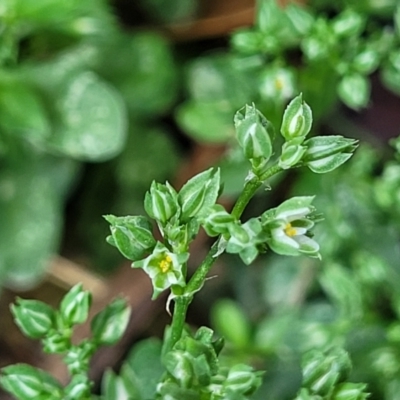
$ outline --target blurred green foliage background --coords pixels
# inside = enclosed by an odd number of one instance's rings
[[[201,2],[187,1],[142,0],[133,6],[121,1],[110,3],[103,0],[11,0],[0,5],[0,286],[24,288],[41,281],[51,256],[59,251],[86,253],[98,269],[114,268],[120,263],[115,251],[104,242],[108,231],[101,214],[141,214],[144,194],[152,180],[174,179],[191,145],[225,145],[229,148],[221,162],[228,202],[240,190],[247,167],[233,143],[233,115],[237,109],[252,101],[276,125],[288,101],[301,91],[314,112],[314,133],[346,134],[364,142],[350,164],[322,178],[300,171],[272,183],[276,191],[259,194],[247,213],[276,204],[283,196],[316,194],[316,207],[324,213],[325,220],[316,231],[324,262],[268,256],[259,260],[253,270],[240,264],[239,260],[230,256],[223,259],[224,281],[217,289],[230,295],[215,304],[211,316],[215,329],[229,341],[225,361],[249,360],[267,371],[265,384],[255,399],[291,399],[301,383],[299,356],[305,350],[336,344],[349,349],[354,365],[353,380],[369,382],[372,399],[398,400],[400,384],[400,279],[400,141],[396,140],[391,148],[372,135],[372,130],[355,122],[364,108],[373,112],[374,78],[395,95],[400,94],[400,9],[397,1],[347,0],[336,1],[310,0],[305,7],[291,3],[284,9],[271,0],[259,1],[254,26],[241,28],[226,39],[174,43],[162,29],[167,24],[194,20],[201,11]],[[131,12],[132,27],[123,26],[117,13]],[[207,306],[218,297],[215,293],[198,301]],[[371,118],[392,118],[392,114],[377,115]]]

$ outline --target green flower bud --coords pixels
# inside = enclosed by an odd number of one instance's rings
[[[156,220],[162,224],[164,224],[177,214],[179,209],[178,198],[177,192],[175,190],[167,181],[165,185],[157,183],[153,181],[150,188],[150,191],[146,193],[145,197],[144,206],[147,213],[150,217]]]
[[[117,298],[96,315],[91,322],[91,330],[93,335],[93,339],[100,345],[112,345],[119,341],[124,333],[129,321],[131,310],[126,301],[121,298]]]
[[[208,213],[200,221],[204,229],[208,235],[212,237],[228,233],[230,224],[234,223],[235,218],[225,210],[223,206],[219,204],[216,204],[210,208]]]
[[[195,378],[195,374],[192,366],[191,359],[190,355],[182,351],[178,350],[174,350],[166,354],[163,361],[164,365],[169,373],[178,381],[180,386],[184,388],[189,388],[193,386],[193,382]]]
[[[334,170],[348,160],[352,155],[358,145],[358,141],[354,139],[350,139],[339,136],[319,136],[308,139],[304,143],[306,150],[302,159],[303,163],[316,173],[325,173]]]
[[[197,389],[185,388],[180,387],[177,382],[170,381],[166,381],[160,383],[157,387],[157,394],[161,397],[158,397],[162,399],[175,400],[183,400],[181,399],[190,400],[199,400],[199,394]]]
[[[239,254],[243,262],[248,265],[256,258],[259,252],[259,246],[265,243],[267,239],[267,235],[262,230],[261,222],[257,218],[252,218],[242,225],[232,224],[228,227],[231,235],[228,241],[226,251],[233,254]]]
[[[283,169],[288,169],[294,166],[299,163],[302,159],[306,151],[306,147],[302,146],[301,143],[304,140],[301,138],[296,138],[284,143],[282,147],[282,151],[281,155],[279,159],[279,166]]]
[[[259,371],[254,371],[252,367],[247,365],[239,364],[232,367],[229,371],[228,375],[224,384],[226,391],[231,391],[245,395],[251,395],[258,389],[262,382],[262,378],[263,372]]]
[[[337,385],[331,400],[365,400],[369,397],[369,393],[365,392],[367,385],[363,383],[351,383],[348,382]]]
[[[213,342],[214,331],[210,328],[203,326],[196,331],[196,332],[194,336],[195,340],[200,342],[204,344],[212,344]]]
[[[27,336],[31,338],[36,339],[43,337],[55,324],[55,310],[51,307],[43,302],[36,300],[27,300],[18,298],[15,304],[11,304],[11,311],[15,319],[16,324],[17,324],[22,332]]]
[[[303,5],[299,5],[295,3],[289,3],[285,8],[285,12],[288,18],[291,22],[295,28],[298,33],[302,36],[307,35],[311,28],[314,22],[314,17]]]
[[[304,388],[302,388],[294,400],[323,400],[322,397],[310,393],[308,389]]]
[[[23,364],[16,364],[4,368],[1,370],[2,374],[0,377],[0,386],[19,400],[31,400],[34,398],[59,400],[64,399],[63,393],[63,389],[59,382],[46,372],[40,369],[35,368],[29,365]]]
[[[259,31],[252,29],[240,29],[235,31],[231,39],[231,44],[234,49],[239,52],[246,54],[252,54],[259,53],[262,48],[263,36]]]
[[[63,359],[68,368],[71,375],[77,374],[81,372],[83,373],[89,370],[89,365],[90,359],[96,349],[95,344],[90,341],[86,340],[78,344],[80,345],[70,347],[67,355]]]
[[[333,31],[337,36],[343,37],[347,37],[359,35],[361,33],[365,26],[366,21],[365,17],[361,14],[352,10],[348,9],[338,15],[333,21],[332,25]]]
[[[378,51],[372,48],[366,48],[354,57],[352,63],[352,67],[358,72],[364,75],[370,74],[376,70],[379,65],[380,60],[380,56]]]
[[[86,374],[82,374],[78,374],[74,375],[69,383],[65,388],[65,399],[91,399],[91,390],[93,383]]]
[[[293,99],[289,104],[285,110],[282,123],[281,129],[281,133],[287,142],[293,139],[298,138],[305,138],[311,129],[312,123],[312,112],[310,108],[307,103],[303,102],[302,98],[302,94]]]
[[[337,37],[334,32],[330,24],[328,24],[327,19],[322,17],[316,19],[309,32],[301,41],[301,47],[306,58],[311,61],[321,61],[325,60],[329,58],[331,50],[337,45]]]
[[[69,326],[85,322],[88,317],[90,307],[91,303],[91,293],[82,289],[82,284],[77,284],[65,295],[61,302],[60,307],[60,312],[64,322]]]
[[[314,394],[322,396],[331,396],[336,384],[344,381],[348,376],[351,369],[351,362],[347,352],[339,348],[335,348],[325,352],[315,350],[308,352],[303,358],[302,366],[303,372],[303,387],[308,389]]]
[[[250,160],[261,158],[267,160],[271,157],[273,149],[272,148],[272,139],[274,135],[273,128],[270,122],[253,106],[247,105],[235,113],[234,122],[237,136],[240,146],[243,148],[246,158]]]
[[[47,335],[42,341],[43,351],[49,354],[61,354],[66,352],[70,348],[71,344],[71,339],[72,331],[66,328],[61,330],[63,331],[61,332],[54,330],[50,330]]]
[[[181,220],[184,224],[191,218],[195,217],[200,218],[208,213],[209,208],[214,205],[218,197],[220,186],[220,169],[211,168],[198,174],[190,179],[181,189],[178,195],[178,200],[182,210]]]
[[[214,333],[212,329],[203,326],[199,328],[196,332],[194,336],[195,340],[207,345],[209,348],[211,353],[214,360],[215,372],[218,368],[218,361],[217,356],[223,348],[224,344],[224,338],[219,338],[215,340],[213,339]]]
[[[151,223],[148,219],[142,216],[134,216],[118,217],[111,215],[103,216],[110,224],[111,236],[107,237],[108,242],[118,248],[122,255],[128,259],[135,261],[142,258],[155,247],[156,241],[153,236]]]
[[[229,227],[229,231],[231,235],[231,237],[229,241],[230,243],[230,248],[232,252],[236,247],[239,252],[243,247],[249,243],[250,243],[250,237],[246,230],[243,226],[238,224],[234,224]]]
[[[218,374],[219,364],[216,349],[220,350],[221,341],[217,340],[218,341],[213,340],[213,332],[211,329],[204,327],[199,328],[194,337],[187,335],[180,339],[175,345],[174,350],[182,351],[189,359],[196,381],[201,383],[204,387],[210,383],[211,376]]]
[[[363,107],[367,106],[370,96],[370,83],[367,77],[361,74],[357,73],[350,73],[352,74],[345,75],[339,83],[337,89],[338,94],[341,100],[349,107],[353,109],[358,110]]]

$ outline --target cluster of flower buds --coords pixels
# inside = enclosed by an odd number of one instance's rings
[[[71,289],[62,299],[58,310],[40,301],[19,299],[11,308],[12,313],[18,326],[27,337],[42,340],[44,351],[53,354],[61,354],[71,376],[71,380],[68,385],[64,387],[47,372],[25,364],[17,364],[3,368],[0,379],[2,387],[18,399],[27,400],[34,398],[59,400],[79,398],[90,398],[91,389],[93,385],[88,376],[90,359],[99,346],[115,344],[122,337],[130,317],[130,309],[124,299],[117,298],[96,315],[91,322],[92,337],[84,340],[77,344],[72,343],[73,328],[87,320],[91,303],[91,294],[83,289],[79,283]]]
[[[311,130],[312,124],[312,111],[308,104],[304,102],[301,93],[289,103],[285,110],[280,131],[284,140],[278,161],[279,167],[285,170],[295,167],[306,166],[316,173],[325,173],[334,170],[349,159],[357,146],[357,140],[345,138],[341,136],[319,136],[306,139]],[[254,175],[261,176],[268,167],[268,163],[274,152],[273,147],[274,132],[273,128],[266,118],[253,106],[246,106],[235,114],[235,124],[238,141],[244,152],[246,158],[250,160]]]
[[[220,190],[220,170],[211,168],[190,179],[178,192],[167,182],[163,184],[153,182],[150,189],[146,194],[144,204],[147,214],[156,221],[164,242],[157,241],[153,234],[153,227],[149,219],[143,216],[135,216],[119,217],[108,215],[104,217],[110,224],[111,235],[107,238],[108,242],[116,247],[127,258],[133,261],[132,267],[141,268],[150,276],[153,286],[153,299],[157,298],[162,291],[170,288],[175,295],[181,293],[186,284],[186,263],[189,257],[188,248],[189,244],[197,234],[200,227],[199,221],[209,214],[209,210],[214,207]]]
[[[232,254],[238,254],[246,265],[252,263],[259,253],[264,252],[268,247],[278,254],[293,256],[304,255],[320,258],[318,243],[312,238],[311,231],[318,219],[312,204],[313,197],[304,196],[302,197],[294,197],[284,202],[277,207],[267,211],[259,218],[252,218],[242,224],[236,220],[220,204],[211,207],[207,216],[200,220],[206,231],[211,236],[222,235],[224,239],[224,250]]]
[[[171,399],[196,398],[208,398],[212,394],[218,398],[245,400],[260,386],[262,372],[256,372],[249,366],[238,364],[229,369],[219,367],[218,355],[223,346],[223,339],[213,340],[213,330],[202,326],[194,335],[187,334],[178,341],[172,350],[165,355],[163,362],[167,372],[162,382],[158,385],[157,392],[161,397],[167,396]]]
[[[281,128],[281,134],[285,140],[279,160],[279,166],[284,169],[300,166],[308,166],[314,173],[324,173],[332,171],[348,160],[352,155],[357,146],[357,140],[345,138],[341,136],[321,136],[313,137],[307,140],[306,137],[310,132],[312,124],[312,113],[310,107],[302,99],[301,94],[290,102],[285,111]]]
[[[366,385],[362,383],[354,383],[346,382],[352,367],[348,353],[344,350],[340,348],[331,348],[325,351],[313,350],[304,355],[302,364],[303,376],[302,387],[295,400],[314,400],[319,399],[346,400],[366,400],[370,394],[365,391]]]

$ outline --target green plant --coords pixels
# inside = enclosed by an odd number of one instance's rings
[[[272,124],[252,105],[247,105],[237,112],[234,120],[238,142],[251,166],[242,191],[231,211],[216,203],[221,191],[220,170],[211,168],[193,177],[178,191],[169,184],[153,183],[145,196],[144,207],[148,216],[104,216],[110,225],[111,234],[106,240],[132,262],[132,267],[143,269],[150,277],[153,287],[153,300],[168,289],[167,310],[172,313],[171,325],[166,328],[162,346],[150,341],[140,357],[137,352],[128,359],[119,376],[109,372],[104,379],[103,399],[115,399],[117,392],[136,399],[248,399],[261,384],[262,373],[243,363],[237,363],[228,367],[218,362],[223,345],[223,338],[216,339],[211,329],[201,326],[194,334],[185,323],[188,309],[194,297],[207,283],[209,273],[216,259],[224,253],[237,254],[246,265],[253,263],[258,255],[271,251],[280,255],[320,258],[320,247],[311,233],[321,218],[313,205],[314,196],[295,196],[242,223],[243,212],[254,195],[273,176],[283,171],[306,166],[315,173],[321,174],[333,171],[349,159],[357,146],[357,141],[339,136],[318,136],[307,138],[312,126],[312,111],[300,94],[289,103],[284,113],[280,131],[283,142],[276,139]],[[31,397],[33,384],[37,395],[47,400],[50,390],[54,399],[70,396],[82,400],[91,398],[89,391],[91,384],[87,380],[88,359],[98,344],[111,344],[121,336],[128,313],[125,304],[118,299],[92,320],[93,339],[86,340],[74,347],[70,345],[70,327],[86,319],[90,296],[77,285],[61,302],[60,311],[56,313],[43,303],[22,300],[11,309],[22,331],[32,338],[42,338],[45,351],[68,352],[64,360],[72,373],[72,380],[66,388],[62,388],[49,377],[28,366],[12,366],[4,368],[0,383],[4,388],[20,399]],[[327,348],[323,352],[317,351],[304,356],[303,385],[297,399],[323,399],[330,400],[366,398],[365,385],[346,383],[351,365],[345,350]],[[204,261],[188,275],[189,247],[201,228],[211,237],[217,237]],[[155,362],[155,367],[141,372],[141,364],[147,356]],[[151,220],[155,221],[162,239],[157,241],[153,233],[154,227]],[[19,377],[27,377],[28,385],[18,384]]]
[[[174,156],[169,166],[158,170],[162,179],[171,169],[178,156],[171,139],[165,133],[165,129],[157,123],[157,118],[169,108],[177,93],[177,71],[168,42],[155,32],[123,32],[109,4],[102,0],[69,1],[61,3],[56,0],[33,2],[17,0],[8,2],[1,7],[0,70],[0,216],[3,222],[0,231],[0,286],[24,288],[35,284],[43,277],[52,255],[58,251],[64,223],[64,209],[71,193],[82,178],[85,163],[101,163],[99,174],[111,166],[103,162],[113,159],[127,148],[131,149],[136,143],[150,147],[142,136],[151,136],[153,146],[168,146]],[[113,178],[120,185],[124,185],[124,191],[132,193],[132,182],[123,181],[121,169],[143,164],[143,160],[138,157],[128,163],[125,156],[115,161],[117,172]],[[89,236],[95,237],[95,230],[86,215],[86,225],[91,227]],[[145,177],[135,180],[133,184],[143,184]],[[95,191],[88,183],[86,191]],[[82,196],[88,199],[92,192]]]
[[[276,126],[289,99],[299,92],[303,93],[313,110],[315,123],[338,114],[340,102],[352,109],[359,111],[370,105],[371,83],[371,74],[379,75],[383,84],[395,94],[399,94],[398,86],[400,70],[398,61],[400,38],[399,21],[400,9],[396,0],[389,0],[384,3],[354,0],[333,2],[311,0],[302,5],[289,1],[285,7],[281,7],[276,0],[258,0],[254,27],[239,29],[232,34],[229,48],[189,60],[186,77],[188,97],[176,108],[176,120],[185,132],[197,141],[209,143],[224,143],[234,136],[230,123],[230,115],[245,102],[254,101],[260,109]]]

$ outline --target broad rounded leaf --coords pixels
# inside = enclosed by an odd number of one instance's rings
[[[127,121],[124,106],[119,94],[111,87],[92,73],[87,71],[78,73],[66,82],[59,95],[59,100],[56,106],[62,119],[50,140],[50,145],[56,150],[79,160],[99,161],[111,158],[121,151],[125,142]]]
[[[360,74],[352,74],[344,76],[338,86],[338,94],[341,99],[347,106],[356,110],[365,107],[368,103],[370,95],[370,86],[369,82],[366,77]]]

